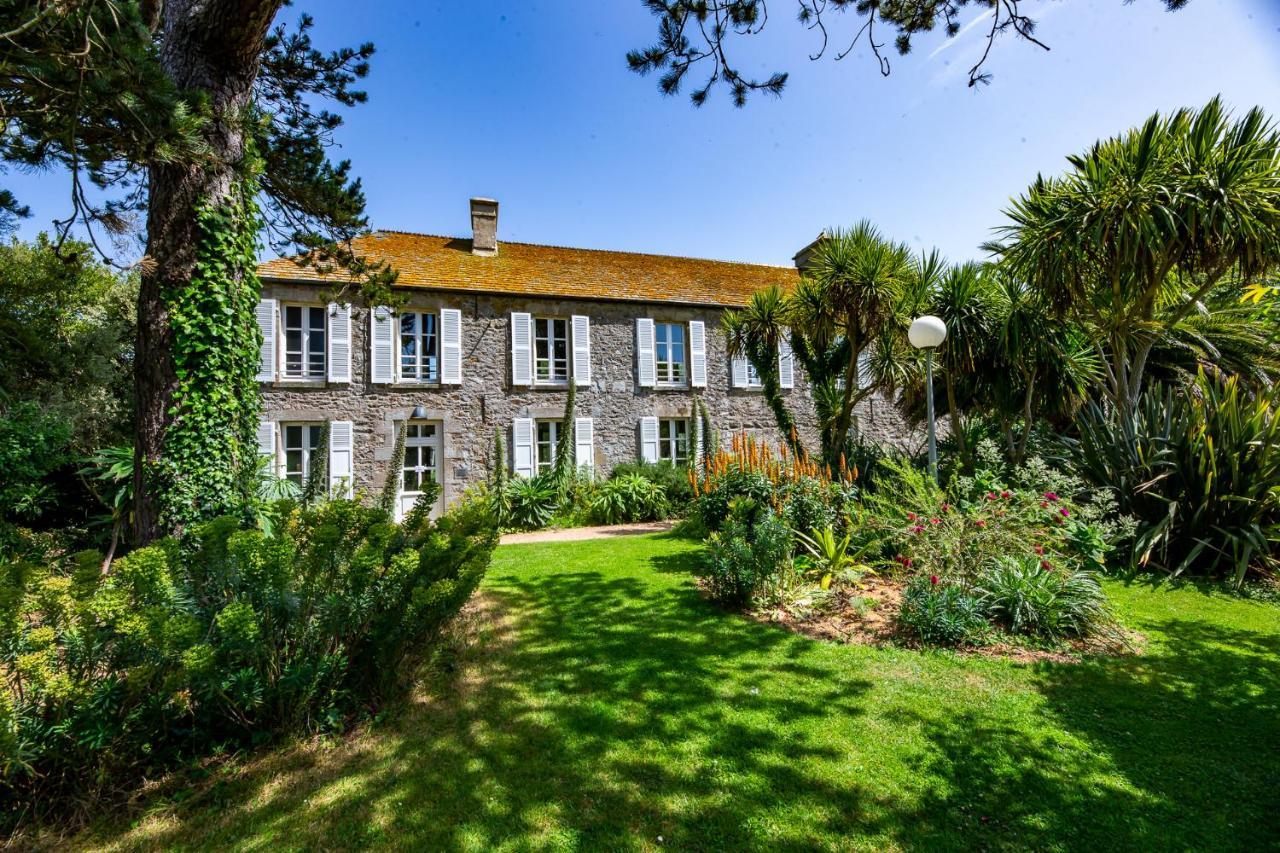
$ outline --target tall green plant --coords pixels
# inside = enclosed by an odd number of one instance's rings
[[[553,477],[559,494],[563,498],[576,472],[575,443],[576,385],[571,382],[568,389],[565,407],[560,424],[554,458]]]
[[[1147,391],[1132,414],[1114,413],[1095,403],[1084,408],[1078,421],[1078,437],[1065,440],[1068,462],[1085,479],[1113,489],[1120,509],[1141,520],[1134,553],[1140,564],[1157,564],[1172,573],[1225,574],[1241,584],[1250,568],[1270,570],[1277,566],[1273,551],[1280,540],[1280,386],[1258,396],[1244,392],[1236,376],[1220,381],[1200,373],[1191,387],[1158,386]]]
[[[390,515],[394,517],[401,490],[403,475],[407,431],[405,423],[395,423],[393,427],[395,434],[392,457],[389,463],[387,475],[379,499],[379,507]]]
[[[328,447],[330,438],[327,422],[321,429],[320,436],[316,446],[311,452],[308,473],[302,491],[301,501],[304,505],[311,506],[327,499],[329,495]]]

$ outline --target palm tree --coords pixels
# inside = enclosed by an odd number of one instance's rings
[[[1217,97],[1199,111],[1181,110],[1168,117],[1155,114],[1140,128],[1095,144],[1087,153],[1068,158],[1071,168],[1063,177],[1040,178],[1006,211],[1011,223],[998,229],[1002,240],[987,245],[1061,317],[1078,323],[1096,336],[1095,351],[1104,371],[1107,394],[1119,413],[1133,412],[1153,348],[1225,280],[1238,281],[1243,288],[1280,261],[1280,134],[1257,107],[1234,121]]]
[[[928,312],[941,318],[947,326],[947,337],[936,353],[943,376],[952,435],[963,457],[968,458],[969,452],[961,422],[961,407],[956,388],[958,377],[972,376],[986,353],[991,350],[993,333],[997,318],[994,280],[983,265],[973,262],[950,266],[929,295]]]
[[[722,318],[722,325],[726,336],[728,353],[733,357],[747,357],[755,367],[760,377],[764,396],[774,414],[780,430],[792,451],[799,457],[805,455],[793,414],[787,406],[781,391],[778,363],[778,357],[784,336],[789,336],[786,296],[781,289],[775,286],[755,293],[747,306],[741,310],[728,312]]]

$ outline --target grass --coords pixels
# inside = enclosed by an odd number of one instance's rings
[[[1265,849],[1280,841],[1280,608],[1183,587],[1108,583],[1120,619],[1149,638],[1144,656],[1076,664],[1022,664],[985,658],[821,643],[718,611],[699,597],[688,574],[698,546],[672,537],[633,538],[502,547],[482,591],[483,613],[447,675],[434,678],[422,696],[387,721],[339,741],[292,746],[223,770],[175,800],[157,797],[129,827],[105,823],[76,840],[81,846],[268,849],[327,848],[632,850],[637,849]]]

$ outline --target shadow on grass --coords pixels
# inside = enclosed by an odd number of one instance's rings
[[[572,571],[506,577],[486,594],[487,613],[454,681],[435,686],[430,699],[411,705],[396,721],[330,751],[286,750],[255,763],[248,772],[207,788],[167,819],[145,826],[129,842],[154,847],[231,845],[345,848],[383,845],[414,849],[568,848],[621,849],[654,846],[659,835],[677,849],[794,849],[886,843],[904,848],[1029,847],[1127,849],[1254,846],[1276,842],[1278,638],[1178,622],[1161,625],[1169,640],[1148,657],[1035,667],[993,666],[995,672],[1045,699],[1031,705],[1034,721],[1009,716],[1008,706],[975,699],[959,707],[928,703],[930,668],[918,674],[902,707],[883,707],[869,676],[813,641],[724,614],[699,597],[691,582],[661,586],[636,577]],[[888,785],[869,745],[841,741],[830,733],[869,715],[884,717],[906,741],[898,748],[910,773]],[[653,556],[653,571],[689,573],[697,554]]]

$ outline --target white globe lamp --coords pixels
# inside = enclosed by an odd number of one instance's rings
[[[936,482],[938,478],[937,469],[937,457],[933,389],[933,375],[932,366],[934,349],[945,341],[947,330],[943,320],[933,315],[925,315],[914,320],[908,330],[908,339],[912,346],[925,350],[927,379],[926,386],[928,440],[930,474]]]

